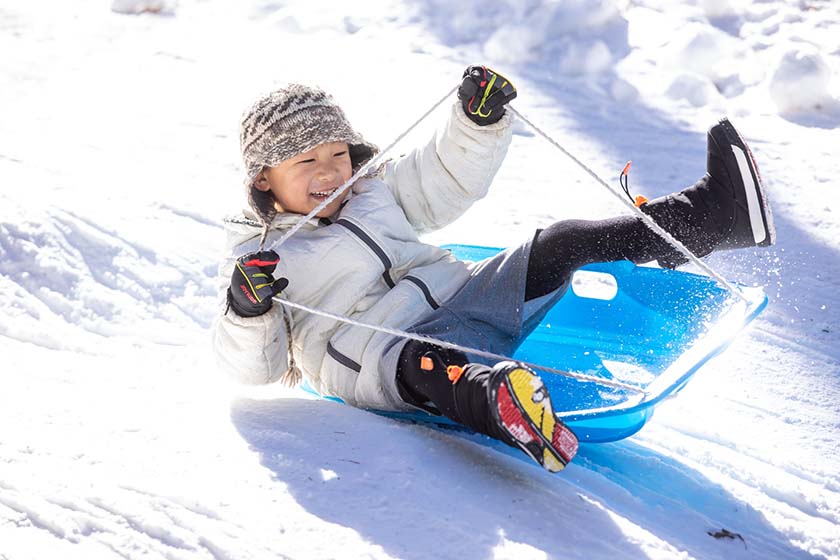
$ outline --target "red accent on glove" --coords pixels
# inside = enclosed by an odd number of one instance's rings
[[[242,264],[245,266],[256,266],[261,267],[266,266],[275,265],[279,263],[279,259],[272,261],[265,261],[257,259],[253,259]]]

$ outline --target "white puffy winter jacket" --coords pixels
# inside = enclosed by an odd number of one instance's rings
[[[456,102],[445,127],[428,144],[386,165],[380,176],[357,180],[347,202],[329,225],[313,219],[276,250],[281,258],[275,276],[288,278],[289,285],[280,297],[362,322],[406,329],[441,303],[452,297],[467,281],[474,264],[456,260],[448,251],[419,241],[418,234],[445,226],[463,214],[474,202],[484,196],[505,155],[511,139],[511,117],[509,112],[496,124],[480,127],[469,120]],[[355,406],[384,410],[410,409],[398,396],[395,380],[396,356],[382,358],[393,337],[302,311],[286,309],[290,319],[294,357],[308,383],[322,394],[336,396]],[[213,327],[213,348],[220,368],[242,382],[256,384],[275,382],[288,368],[288,348],[284,307],[276,301],[271,310],[260,317],[244,318],[224,309]],[[228,252],[219,269],[222,296],[226,293],[236,257],[257,250],[262,227],[248,211],[241,217],[227,220]],[[270,226],[266,248],[302,217],[296,214],[279,214]]]

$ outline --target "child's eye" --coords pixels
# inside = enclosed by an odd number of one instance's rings
[[[334,154],[334,157],[341,157],[347,154],[348,153],[347,150],[343,150],[345,151],[341,151]]]
[[[314,162],[316,160],[313,158],[308,158],[310,159],[300,160],[296,163],[298,164],[302,164]]]

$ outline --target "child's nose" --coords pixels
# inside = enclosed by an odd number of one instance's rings
[[[329,164],[325,164],[319,167],[318,179],[321,181],[330,181],[339,175],[339,170],[337,165]]]

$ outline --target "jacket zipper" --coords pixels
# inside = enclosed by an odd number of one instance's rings
[[[332,222],[346,228],[355,235],[372,250],[382,263],[384,270],[382,277],[389,288],[395,288],[395,283],[389,274],[392,267],[392,262],[382,247],[377,244],[371,236],[354,223],[346,219],[342,218]],[[361,372],[361,365],[335,348],[329,341],[327,347],[327,354],[344,366],[358,373]],[[421,291],[428,305],[433,309],[438,309],[439,305],[435,300],[427,284],[416,276],[408,275],[403,278],[416,285]]]
[[[375,254],[382,263],[385,269],[382,275],[383,279],[390,289],[396,286],[390,275],[390,270],[392,267],[392,263],[390,259],[383,249],[363,230],[356,224],[344,218],[341,218],[334,222],[334,223],[342,226],[349,230],[365,243]]]

